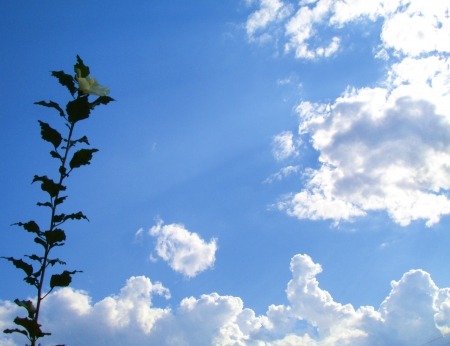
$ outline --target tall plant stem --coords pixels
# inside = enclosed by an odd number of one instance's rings
[[[36,312],[35,316],[36,324],[38,321],[41,303],[45,296],[42,298],[42,290],[45,276],[45,272],[48,265],[48,256],[51,249],[47,242],[46,246],[39,279]],[[63,181],[68,175],[66,172],[66,164],[69,151],[72,146],[71,141],[72,134],[74,129],[75,123],[70,123],[68,136],[67,140],[67,144],[65,148],[65,152],[64,156],[61,161],[60,172],[59,186],[62,186]],[[61,190],[58,190],[55,197],[53,197],[51,201],[52,209],[49,231],[53,231],[55,227],[55,223],[54,219],[56,214],[57,202]],[[31,339],[31,346],[36,346],[36,338]]]

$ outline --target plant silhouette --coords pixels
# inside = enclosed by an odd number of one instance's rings
[[[19,222],[13,224],[21,227],[34,236],[34,241],[39,247],[41,251],[40,255],[34,254],[24,256],[27,260],[1,256],[26,274],[24,281],[37,290],[36,301],[14,299],[17,306],[25,308],[28,313],[28,317],[16,317],[13,322],[21,328],[7,329],[3,332],[8,334],[19,333],[27,337],[32,346],[36,346],[37,340],[52,333],[42,331],[39,322],[42,301],[57,287],[68,287],[72,281],[72,275],[82,271],[78,270],[69,271],[65,270],[59,274],[51,275],[48,286],[45,284],[46,271],[49,266],[62,265],[67,264],[58,258],[50,258],[51,249],[64,246],[66,239],[66,233],[61,227],[66,221],[88,219],[81,211],[68,214],[57,212],[58,206],[64,203],[68,196],[63,194],[67,187],[63,184],[73,170],[89,164],[94,153],[99,150],[92,148],[80,148],[71,155],[71,149],[81,145],[89,147],[88,137],[84,136],[73,140],[75,126],[78,122],[89,118],[91,111],[99,105],[105,105],[114,100],[108,96],[109,88],[102,87],[94,78],[90,77],[89,67],[85,66],[81,58],[77,55],[77,62],[74,66],[75,76],[67,74],[62,71],[52,71],[51,75],[57,78],[60,84],[68,89],[73,99],[67,103],[65,111],[56,103],[52,101],[41,101],[34,104],[55,109],[63,120],[67,128],[67,137],[63,137],[56,129],[52,128],[49,124],[39,120],[42,139],[54,146],[50,153],[51,157],[56,159],[59,163],[57,179],[53,180],[45,175],[35,175],[31,183],[38,182],[48,198],[45,202],[37,202],[38,207],[47,207],[50,211],[50,221],[48,229],[43,230],[35,221]],[[90,94],[98,96],[93,102],[88,101]]]

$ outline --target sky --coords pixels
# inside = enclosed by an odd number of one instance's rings
[[[46,199],[38,184],[30,184],[34,175],[56,176],[58,166],[48,154],[52,146],[40,138],[39,119],[64,132],[65,128],[56,111],[33,103],[52,100],[64,106],[72,97],[49,72],[63,70],[71,75],[78,54],[90,68],[90,75],[109,90],[116,102],[94,109],[90,118],[76,125],[76,136],[86,135],[96,151],[90,165],[73,172],[67,182],[67,201],[60,207],[63,213],[82,211],[90,220],[66,223],[67,243],[54,254],[68,264],[50,271],[79,270],[69,287],[56,290],[44,300],[40,322],[53,335],[40,340],[43,345],[248,345],[266,346],[308,345],[445,345],[450,343],[450,230],[450,6],[442,0],[336,0],[120,1],[5,2],[0,3],[0,39],[3,82],[0,86],[0,191],[0,256],[20,258],[39,251],[31,235],[12,223],[33,220],[44,226],[50,219],[46,211],[35,204]],[[0,260],[0,329],[13,328],[12,319],[25,313],[13,303],[14,299],[34,299],[36,294],[10,262]],[[0,346],[24,345],[26,339],[20,335],[0,334]]]

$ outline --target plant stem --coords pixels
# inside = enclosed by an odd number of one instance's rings
[[[45,276],[45,272],[48,265],[48,256],[51,249],[48,243],[47,243],[45,248],[45,252],[42,264],[38,287],[37,302],[35,317],[36,324],[38,321],[41,303],[44,298],[42,295],[42,290]],[[69,132],[67,140],[67,144],[65,148],[65,153],[63,158],[61,161],[60,177],[59,182],[60,187],[67,176],[65,166],[70,148],[72,147],[71,143],[71,139],[74,129],[75,123],[70,123]],[[55,224],[54,218],[56,214],[56,210],[57,206],[56,202],[59,197],[59,192],[62,190],[58,190],[55,197],[51,198],[52,210],[50,225],[49,231],[53,231]],[[31,341],[31,346],[35,346],[37,337],[34,337]]]

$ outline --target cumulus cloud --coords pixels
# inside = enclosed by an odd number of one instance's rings
[[[323,164],[318,170],[308,170],[310,178],[304,190],[287,197],[278,203],[278,207],[299,218],[345,220],[364,215],[371,210],[386,210],[392,219],[404,227],[414,220],[425,219],[428,227],[439,221],[441,216],[450,213],[450,202],[447,193],[450,188],[450,128],[449,59],[432,56],[420,59],[407,58],[393,65],[385,88],[371,88],[349,89],[332,104],[313,104],[304,101],[297,108],[300,118],[300,133],[309,133],[314,148],[320,152],[319,161]]]
[[[276,160],[280,161],[285,159],[291,156],[297,156],[298,152],[296,147],[296,143],[294,143],[293,137],[293,133],[290,131],[284,131],[274,137],[272,143],[273,147],[272,152]]]
[[[216,239],[212,239],[208,244],[196,233],[192,233],[185,229],[182,224],[177,224],[163,225],[163,221],[159,220],[157,224],[149,230],[149,234],[156,239],[156,243],[155,250],[158,256],[168,263],[172,269],[188,277],[194,277],[203,271],[213,266],[215,259],[215,253],[217,249]]]
[[[399,281],[392,281],[390,293],[377,309],[371,306],[363,306],[356,309],[351,305],[335,302],[330,293],[320,288],[317,277],[323,269],[307,255],[297,255],[292,258],[290,266],[292,277],[287,286],[286,292],[289,305],[270,305],[265,315],[256,316],[253,310],[244,307],[244,302],[238,297],[220,295],[216,293],[204,294],[198,298],[190,297],[184,298],[175,309],[154,307],[152,300],[153,295],[162,295],[169,299],[171,293],[160,283],[153,284],[147,277],[131,277],[118,295],[106,298],[94,304],[86,291],[63,288],[49,295],[45,302],[42,316],[44,325],[53,335],[45,338],[44,346],[60,342],[72,345],[141,345],[145,344],[168,345],[265,345],[270,346],[305,345],[309,346],[326,345],[401,345],[422,344],[438,338],[448,341],[445,335],[450,329],[450,288],[438,289],[428,273],[422,270],[409,270]],[[10,302],[3,300],[0,304],[0,326],[11,327],[11,320],[20,310]],[[0,344],[11,346],[23,344],[23,340],[17,335],[9,336],[1,335]]]

